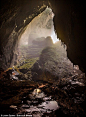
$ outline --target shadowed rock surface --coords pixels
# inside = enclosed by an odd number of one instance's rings
[[[11,80],[7,80],[6,75],[5,78],[1,79],[0,80],[0,105],[1,109],[0,110],[0,114],[8,115],[6,114],[17,115],[15,114],[21,115],[19,114],[26,115],[33,115],[33,117],[37,116],[36,115],[36,114],[40,116],[38,117],[42,117],[42,116],[46,117],[46,115],[50,117],[54,116],[56,117],[60,116],[73,117],[81,117],[81,116],[85,117],[86,115],[86,108],[83,106],[85,105],[86,91],[85,92],[86,87],[84,83],[82,82],[80,81],[82,77],[72,78],[72,77],[68,79],[59,79],[58,82],[52,82],[48,81],[44,83],[42,82],[35,82],[26,80],[18,81]],[[79,82],[78,84],[74,82]],[[71,79],[71,83],[70,81]],[[82,85],[80,84],[82,83]]]

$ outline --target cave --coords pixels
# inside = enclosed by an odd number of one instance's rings
[[[17,0],[19,1],[11,0],[1,0],[0,5],[0,108],[1,108],[0,112],[1,116],[8,115],[20,116],[47,117],[47,116],[52,117],[62,116],[71,117],[85,117],[86,115],[86,74],[85,76],[86,70],[86,46],[85,31],[86,31],[85,27],[86,23],[85,10],[85,1],[80,1],[82,0],[77,1],[71,0],[73,1],[65,0],[36,0],[38,1],[32,0]]]

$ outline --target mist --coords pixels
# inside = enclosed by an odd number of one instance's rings
[[[22,35],[20,41],[20,45],[28,45],[26,44],[31,45],[33,40],[37,40],[39,38],[40,40],[41,37],[45,37],[45,38],[49,36],[51,36],[53,43],[57,42],[58,41],[57,36],[54,29],[54,24],[53,19],[55,15],[54,14],[52,11],[52,9],[47,7],[44,11],[37,16],[30,22],[26,28],[26,29]]]

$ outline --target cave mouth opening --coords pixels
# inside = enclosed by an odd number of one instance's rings
[[[68,59],[66,49],[67,51],[67,49],[66,45],[57,38],[57,35],[54,28],[54,21],[53,23],[54,14],[52,11],[52,9],[47,7],[44,11],[33,19],[25,28],[25,30],[22,34],[19,40],[17,52],[17,58],[15,64],[14,63],[15,68],[18,68],[20,72],[24,73],[26,78],[27,80],[27,78],[35,80],[52,80],[54,77],[56,81],[59,78],[68,78],[75,75],[76,77],[81,74],[81,70],[80,72],[78,65],[73,65],[73,63]],[[46,73],[44,74],[43,75],[43,70]],[[34,77],[36,78],[38,79],[34,79]],[[42,76],[40,74],[41,72]]]
[[[18,51],[17,56],[18,54],[18,59],[24,57],[28,58],[26,56],[30,57],[31,55],[31,58],[33,54],[33,58],[36,53],[40,53],[42,50],[44,48],[48,46],[51,46],[59,41],[59,38],[58,40],[57,35],[54,28],[54,21],[53,23],[54,13],[52,11],[52,9],[47,7],[44,11],[37,16],[25,27],[24,31],[20,37],[19,39],[18,46]],[[40,54],[36,55],[36,56],[40,56],[38,55]],[[34,51],[37,50],[39,51]]]
[[[20,39],[20,40],[19,44],[24,45],[22,44],[26,45],[29,44],[30,45],[31,44],[33,40],[37,40],[39,38],[45,37],[45,38],[49,36],[50,36],[53,42],[54,43],[60,40],[57,38],[57,35],[54,28],[54,21],[53,23],[54,13],[53,14],[52,9],[47,7],[44,11],[34,18],[27,26],[25,30]],[[41,40],[40,38],[39,40]]]

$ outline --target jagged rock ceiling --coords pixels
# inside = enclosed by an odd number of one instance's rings
[[[0,67],[2,67],[5,69],[9,67],[13,60],[15,53],[15,47],[16,47],[20,36],[23,32],[26,25],[36,16],[46,8],[46,6],[50,6],[52,9],[55,15],[54,19],[55,27],[58,37],[59,38],[67,45],[67,53],[69,58],[74,64],[78,64],[80,67],[80,69],[86,72],[86,43],[85,34],[86,30],[85,27],[86,23],[85,10],[85,1],[81,0],[77,1],[73,0],[71,1],[67,0],[63,1],[65,0],[16,0],[18,1],[12,0],[1,0],[0,7]]]

